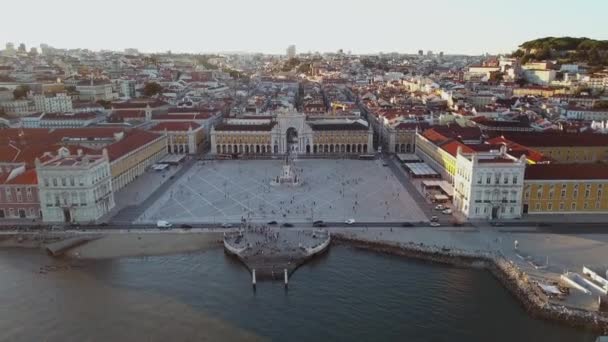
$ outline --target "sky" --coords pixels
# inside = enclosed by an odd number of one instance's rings
[[[28,48],[44,43],[59,48],[77,48],[121,50],[125,48],[136,48],[144,52],[229,52],[240,51],[284,54],[288,45],[295,44],[298,52],[334,52],[341,49],[355,53],[397,52],[414,53],[419,50],[462,54],[503,53],[511,52],[524,41],[547,36],[584,36],[597,39],[608,39],[608,0],[325,0],[173,0],[169,1],[149,0],[24,0],[3,2],[0,24],[0,49],[6,42],[25,43]]]

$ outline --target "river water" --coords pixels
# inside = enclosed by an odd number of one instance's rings
[[[0,249],[0,341],[231,341],[254,340],[293,341],[594,341],[594,334],[530,318],[508,292],[488,273],[482,270],[455,268],[416,261],[338,246],[297,270],[290,280],[289,290],[285,291],[281,283],[261,282],[253,292],[249,274],[240,263],[226,256],[221,249],[181,255],[90,261],[75,263],[51,259],[37,250]]]

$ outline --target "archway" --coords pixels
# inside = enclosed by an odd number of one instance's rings
[[[310,145],[307,144],[306,147],[306,154],[310,154],[311,150]]]

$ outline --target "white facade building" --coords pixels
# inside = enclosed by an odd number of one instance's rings
[[[54,96],[36,95],[34,97],[34,102],[36,111],[51,113],[69,112],[72,111],[72,99],[64,93],[59,93]]]
[[[76,155],[71,155],[67,148],[61,147],[56,156],[44,156],[45,161],[36,160],[36,171],[38,179],[39,191],[43,221],[48,222],[78,222],[87,223],[96,221],[111,210],[115,206],[112,188],[112,181],[108,154],[104,148],[102,155],[84,155],[80,149]]]
[[[522,217],[522,198],[524,182],[524,175],[526,163],[525,155],[518,159],[507,154],[505,145],[498,151],[480,152],[463,154],[459,147],[456,160],[456,172],[454,178],[454,209],[470,219],[510,219]]]

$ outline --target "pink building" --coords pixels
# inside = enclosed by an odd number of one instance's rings
[[[0,173],[0,222],[3,220],[40,220],[41,214],[38,192],[38,183],[35,169],[26,169],[24,165],[13,169],[9,172]]]

